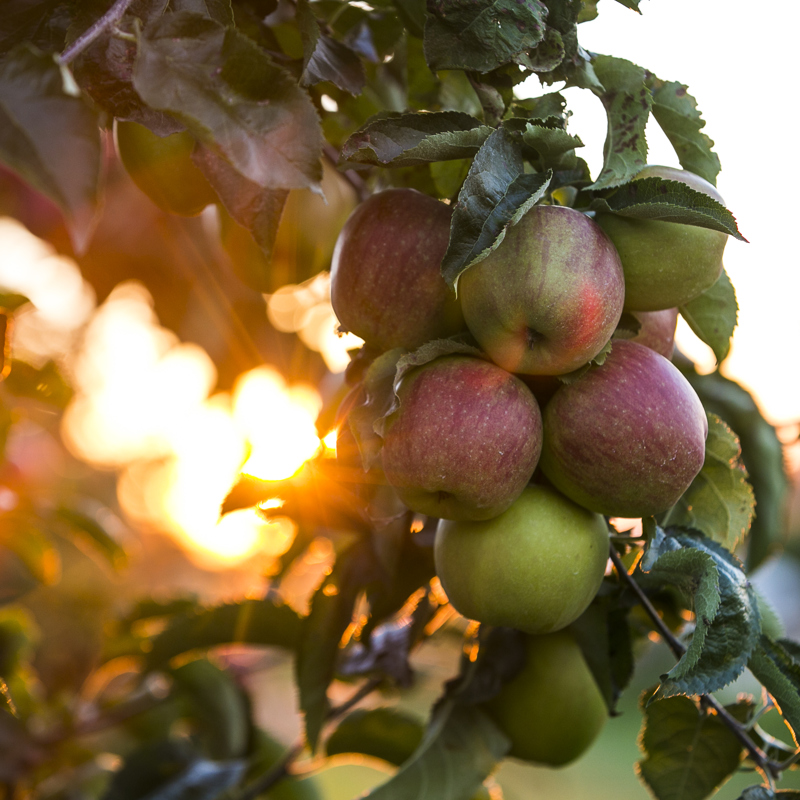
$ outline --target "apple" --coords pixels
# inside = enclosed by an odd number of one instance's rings
[[[674,505],[703,466],[708,425],[704,409],[693,388],[673,364],[655,351],[632,341],[616,340],[604,364],[590,370],[573,383],[560,388],[547,405],[544,415],[544,440],[540,466],[546,477],[562,492],[584,507],[609,516],[636,518],[660,513]]]
[[[638,219],[605,212],[596,214],[596,221],[610,237],[619,253],[625,274],[625,309],[641,311],[657,310],[680,306],[699,295],[715,283],[722,271],[722,257],[728,236],[721,232],[695,226],[666,221]],[[652,177],[681,182],[725,205],[724,201],[714,186],[699,176],[684,170],[654,165],[643,168],[633,180]]]
[[[678,308],[672,308],[655,311],[643,312],[630,312],[641,324],[640,331],[630,340],[648,347],[658,353],[671,360],[674,349],[674,340],[678,315]]]
[[[445,338],[464,329],[460,304],[443,279],[440,268],[449,241],[451,210],[448,205],[412,189],[390,189],[371,196],[357,207],[347,220],[336,242],[331,263],[331,301],[342,330],[352,332],[377,349],[384,350],[400,347],[412,350],[432,339]]]
[[[531,478],[539,458],[542,433],[540,410],[530,390],[516,377],[484,359],[463,355],[447,355],[416,368],[404,376],[396,390],[400,406],[386,417],[383,434],[382,461],[385,477],[410,509],[431,516],[462,520],[491,518],[501,513],[516,499]]]
[[[125,169],[138,187],[163,211],[184,216],[196,216],[208,205],[217,201],[217,195],[202,173],[190,159],[195,145],[195,138],[187,131],[160,137],[138,123],[118,120],[116,124],[116,139],[117,149]]]
[[[439,521],[435,537],[434,554],[437,575],[453,606],[464,616],[491,625],[506,626],[534,634],[550,633],[565,627],[582,614],[597,593],[603,578],[608,558],[608,531],[604,518],[579,506],[551,487],[530,484],[504,513],[494,519],[482,521]]]
[[[561,766],[573,761],[583,754],[597,737],[608,717],[605,701],[574,637],[566,630],[545,635],[526,637],[526,662],[522,670],[500,690],[499,694],[481,706],[512,742],[510,756],[527,761],[553,766]]]
[[[596,224],[584,214],[567,207],[535,206],[515,225],[509,229],[503,241],[488,257],[469,268],[460,277],[458,289],[467,326],[481,346],[496,364],[515,374],[556,375],[571,372],[591,360],[608,342],[620,318],[624,296],[624,278],[619,258],[610,240]]]

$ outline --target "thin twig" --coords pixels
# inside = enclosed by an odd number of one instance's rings
[[[340,173],[356,192],[358,199],[362,202],[370,196],[371,191],[366,183],[360,175],[354,170],[348,169]],[[331,165],[337,167],[339,160],[339,154],[334,146],[326,141],[323,146],[323,152],[324,156]]]
[[[108,29],[116,26],[131,4],[133,0],[116,0],[109,10],[93,24],[67,48],[63,51],[59,59],[62,64],[67,64],[83,51]]]
[[[704,694],[700,696],[701,704],[714,710],[722,721],[727,725],[749,754],[759,771],[764,775],[771,786],[773,786],[773,779],[780,774],[779,765],[769,759],[763,751],[750,739],[741,723],[737,720],[711,695]],[[613,545],[609,549],[611,559],[619,576],[632,590],[675,656],[679,660],[686,653],[686,648],[672,633],[663,621],[645,593],[629,573]]]

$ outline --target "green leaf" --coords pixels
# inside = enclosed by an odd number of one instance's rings
[[[328,756],[345,753],[360,753],[382,759],[394,765],[399,766],[409,759],[419,746],[424,734],[424,727],[415,719],[401,712],[391,708],[376,708],[374,709],[360,709],[352,712],[342,720],[326,742],[326,752]]]
[[[51,585],[57,582],[61,574],[61,559],[52,539],[44,530],[40,520],[21,511],[6,511],[3,516],[3,523],[0,527],[0,547],[13,553],[36,580],[43,585]]]
[[[715,185],[720,168],[719,158],[712,150],[714,143],[701,129],[706,125],[697,107],[695,98],[688,94],[686,86],[677,82],[665,82],[651,75],[647,82],[653,94],[652,114],[671,143],[683,168],[700,176]]]
[[[0,292],[0,309],[4,312],[8,312],[12,314],[22,307],[31,303],[30,299],[21,294],[2,291],[4,292]]]
[[[488,256],[503,240],[507,228],[517,222],[544,194],[551,179],[551,173],[525,174],[519,139],[501,127],[490,135],[476,155],[459,195],[452,217],[449,246],[442,262],[442,273],[449,286],[455,288],[459,277],[464,270]]]
[[[773,426],[766,421],[752,395],[739,385],[716,372],[701,376],[692,370],[684,373],[708,411],[716,413],[730,425],[740,439],[743,461],[755,493],[756,511],[748,539],[747,570],[752,570],[766,559],[782,542],[786,531],[786,504],[789,486],[782,445]]]
[[[594,210],[614,212],[623,216],[641,219],[659,220],[707,228],[731,235],[742,241],[748,241],[740,234],[735,218],[726,207],[704,193],[693,189],[681,182],[652,177],[630,182],[605,197],[595,199],[591,206]]]
[[[99,505],[96,509],[84,511],[74,508],[62,506],[55,511],[56,516],[67,523],[76,537],[88,541],[90,547],[101,555],[116,569],[120,569],[127,564],[127,554],[116,538],[106,520],[116,522],[118,526],[122,524],[109,509]]]
[[[743,671],[760,635],[760,622],[757,599],[744,572],[735,556],[713,541],[699,534],[672,530],[665,532],[658,528],[642,559],[641,569],[656,580],[679,589],[692,600],[696,617],[694,634],[685,654],[667,675],[663,676],[657,694],[658,698],[681,694],[705,694],[718,690],[737,678]]]
[[[74,12],[74,3],[69,0],[4,0],[0,17],[0,57],[20,43],[26,41],[46,52],[57,52],[63,49],[67,30]]]
[[[728,355],[733,334],[738,322],[738,304],[734,288],[724,268],[719,278],[707,291],[680,307],[680,312],[694,333],[712,349],[719,365]]]
[[[66,67],[60,67],[52,56],[40,52],[28,45],[20,45],[14,49],[0,65],[0,160],[12,168],[25,180],[56,203],[65,215],[74,247],[79,252],[85,250],[93,229],[98,206],[101,168],[101,142],[96,115],[80,96]]]
[[[731,551],[746,536],[755,512],[755,497],[740,457],[741,449],[738,438],[726,423],[714,414],[708,414],[709,431],[706,443],[704,465],[687,490],[677,503],[665,516],[670,525],[689,527],[699,531]]]
[[[234,23],[234,16],[231,4],[231,0],[169,0],[169,10],[176,13],[184,11],[201,15],[218,23],[224,26],[232,26]]]
[[[578,18],[578,23],[587,22],[597,18],[598,14],[598,10],[597,5],[600,0],[582,0],[581,7]]]
[[[631,180],[646,165],[647,147],[645,136],[645,128],[650,113],[651,101],[650,91],[645,84],[645,70],[629,61],[609,56],[595,56],[591,63],[594,73],[602,86],[602,91],[598,88],[592,89],[605,106],[608,121],[607,134],[604,146],[604,163],[600,174],[595,182],[589,188],[596,190],[618,186]]]
[[[308,0],[298,0],[297,9],[297,22],[303,42],[304,57],[301,84],[312,85],[325,81],[330,81],[339,88],[353,95],[360,94],[366,82],[366,76],[364,68],[356,53],[321,30],[320,25]]]
[[[166,629],[153,640],[151,649],[146,655],[146,668],[151,669],[161,668],[174,656],[193,650],[205,650],[222,644],[239,643],[266,646],[277,646],[292,650],[298,646],[302,619],[289,606],[276,605],[266,600],[247,600],[240,603],[222,605],[205,609],[194,615],[175,617]]]
[[[452,161],[433,162],[430,166],[430,173],[438,194],[440,198],[455,198],[468,174],[472,159],[460,159]]]
[[[648,703],[642,702],[645,718],[639,744],[645,757],[637,765],[637,772],[658,800],[703,800],[725,781],[738,768],[743,755],[742,744],[719,716],[703,712],[693,700],[683,697],[674,697]],[[752,707],[752,703],[744,701],[727,709],[737,718],[745,720]]]
[[[749,669],[774,699],[786,723],[790,728],[796,744],[800,738],[800,664],[780,642],[775,642],[762,635],[756,648],[750,657],[748,664]]]
[[[301,638],[296,659],[296,674],[300,705],[305,717],[306,740],[310,748],[314,751],[329,708],[327,688],[333,678],[340,640],[351,620],[355,602],[360,592],[370,583],[381,581],[382,573],[367,540],[362,539],[338,557],[334,568],[314,594],[309,615],[303,621]]]
[[[556,169],[561,165],[564,156],[583,146],[581,138],[568,134],[564,129],[548,127],[544,125],[532,124],[528,121],[522,134],[523,143],[527,146],[532,148],[538,153],[542,167]]]
[[[171,113],[183,122],[197,138],[219,152],[240,173],[263,188],[280,189],[317,187],[320,181],[322,137],[317,114],[307,94],[252,41],[233,29],[227,29],[202,16],[183,12],[164,16],[147,26],[139,38],[139,49],[133,76],[134,86],[144,100],[154,108]]]
[[[443,112],[391,114],[370,121],[347,140],[342,149],[341,162],[400,167],[473,157],[493,130],[470,115],[454,111]]]
[[[239,783],[245,772],[246,763],[242,761],[217,762],[203,759],[196,759],[182,773],[158,786],[155,790],[146,795],[146,800],[217,800],[221,794]],[[104,800],[137,800],[143,796],[126,793],[110,793],[104,796]],[[148,766],[153,772],[158,770],[158,764],[152,764]]]
[[[63,409],[68,405],[74,393],[54,361],[48,361],[39,369],[26,362],[12,359],[11,369],[3,384],[10,393],[20,397],[27,397]]]
[[[190,715],[200,723],[207,742],[208,753],[215,759],[225,760],[244,756],[247,748],[250,731],[249,711],[246,696],[230,675],[207,660],[201,658],[189,662],[171,671],[176,689],[188,705]]]
[[[566,110],[566,99],[559,92],[551,92],[538,97],[513,101],[510,107],[511,116],[522,118],[532,123],[540,123],[550,128],[560,128],[565,129],[568,117]]]
[[[426,4],[425,0],[392,0],[393,4],[396,8],[399,15],[412,35],[418,38],[422,38],[424,34],[424,28],[426,17]]]
[[[428,64],[432,70],[463,69],[486,73],[510,62],[526,51],[535,48],[544,37],[547,7],[538,0],[433,0],[428,5],[428,14],[424,33],[425,55]]]
[[[617,0],[620,4],[630,9],[641,13],[639,9],[639,4],[642,0]]]
[[[486,715],[475,707],[463,706],[449,699],[436,707],[422,742],[414,754],[389,781],[377,787],[365,796],[364,800],[395,800],[399,798],[413,798],[417,800],[461,800],[474,794],[508,751],[510,742]]]

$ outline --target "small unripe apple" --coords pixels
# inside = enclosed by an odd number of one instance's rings
[[[336,242],[331,264],[331,301],[342,330],[352,332],[380,351],[399,347],[413,350],[431,339],[445,338],[464,329],[460,304],[443,279],[440,268],[449,240],[451,210],[449,206],[413,189],[391,189],[371,196],[357,207],[347,220]]]
[[[469,268],[460,277],[458,289],[467,326],[481,346],[495,363],[516,374],[555,375],[569,373],[590,361],[608,342],[620,318],[624,295],[624,280],[619,258],[611,242],[596,223],[583,214],[570,208],[553,206],[535,206],[508,230],[503,241],[488,257]]]
[[[575,760],[585,752],[596,738],[608,718],[607,708],[599,688],[574,637],[566,630],[543,636],[526,637],[526,663],[520,673],[503,686],[499,694],[482,706],[512,742],[509,755],[526,761],[553,766],[561,766]]]
[[[547,478],[562,492],[584,507],[609,516],[636,518],[660,513],[674,505],[703,466],[708,425],[704,408],[691,385],[671,362],[651,349],[631,341],[616,340],[604,364],[589,371],[573,383],[560,388],[547,405],[544,415],[544,442],[540,465]]]
[[[643,345],[671,360],[674,350],[674,343],[678,314],[678,308],[672,308],[655,311],[630,312],[640,322],[641,326],[636,336],[629,340]]]
[[[437,574],[453,606],[464,616],[491,625],[505,626],[536,634],[553,632],[567,626],[581,615],[597,593],[603,578],[608,558],[608,531],[604,518],[579,506],[550,487],[530,485],[502,515],[486,521],[440,521],[435,537],[434,554]]]
[[[715,283],[722,271],[722,257],[728,236],[722,232],[696,226],[659,220],[637,219],[611,213],[597,213],[596,221],[610,237],[619,253],[625,274],[625,309],[640,311],[658,310],[680,306],[699,295]],[[633,180],[655,177],[680,182],[711,197],[724,205],[724,201],[714,186],[699,176],[684,170],[654,165],[643,168]]]
[[[516,377],[484,359],[461,355],[439,357],[404,376],[397,390],[400,406],[387,417],[383,435],[382,462],[385,476],[407,506],[418,513],[450,519],[488,519],[501,513],[517,498],[530,479],[538,462],[542,434],[540,410],[530,390]]]

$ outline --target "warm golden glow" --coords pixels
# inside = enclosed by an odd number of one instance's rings
[[[302,284],[284,286],[268,298],[268,316],[272,325],[279,331],[296,333],[306,346],[322,355],[329,370],[335,373],[342,372],[350,362],[346,351],[360,347],[363,341],[352,334],[339,335],[336,330],[338,323],[330,303],[330,275],[326,271]]]
[[[85,346],[73,363],[77,394],[64,416],[63,433],[68,446],[78,456],[99,466],[121,469],[117,492],[124,511],[138,522],[170,532],[202,566],[225,566],[256,554],[273,559],[288,547],[296,531],[286,518],[268,522],[251,509],[219,517],[221,504],[241,471],[271,481],[289,477],[321,447],[314,423],[322,404],[315,388],[301,384],[289,386],[276,370],[264,366],[245,373],[236,382],[232,395],[223,392],[208,398],[217,376],[209,356],[199,346],[183,343],[157,323],[150,296],[141,285],[130,283],[118,286],[95,315],[86,331]]]

